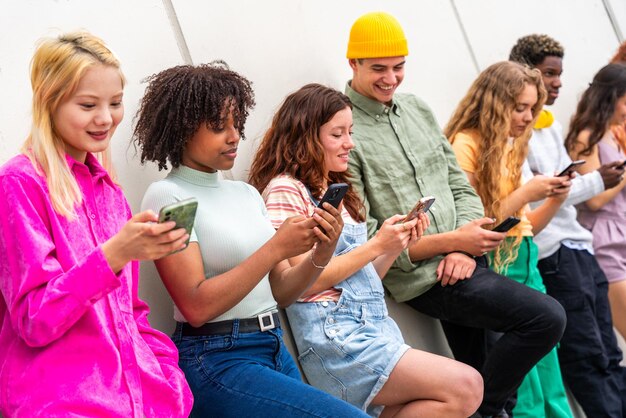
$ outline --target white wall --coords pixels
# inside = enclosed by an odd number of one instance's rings
[[[126,117],[116,134],[112,147],[117,170],[133,209],[137,210],[146,185],[164,175],[151,166],[141,167],[130,143],[132,120],[145,85],[140,82],[146,76],[190,59],[196,64],[222,58],[253,82],[257,97],[257,107],[251,114],[247,127],[248,140],[241,145],[240,157],[229,176],[244,180],[257,141],[283,97],[307,82],[319,82],[342,89],[350,74],[344,54],[350,26],[357,17],[368,11],[385,10],[395,15],[402,23],[409,41],[410,54],[407,61],[405,81],[400,90],[414,92],[429,102],[442,126],[479,70],[498,60],[504,60],[516,39],[532,32],[546,33],[561,41],[566,49],[562,95],[553,110],[566,127],[578,97],[596,70],[606,63],[619,45],[618,33],[626,33],[626,0],[418,0],[379,1],[369,0],[236,0],[225,2],[194,0],[109,0],[105,2],[89,0],[0,0],[0,164],[16,154],[28,131],[30,98],[29,63],[37,38],[80,28],[86,29],[103,38],[118,55],[128,80],[125,96]],[[437,322],[392,303],[391,312],[398,319],[409,342],[419,348],[450,354]],[[140,292],[152,307],[151,322],[168,333],[172,328],[171,305],[151,263],[144,263]],[[607,5],[617,26],[617,32],[607,12]]]

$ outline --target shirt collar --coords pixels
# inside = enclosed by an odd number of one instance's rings
[[[350,99],[353,105],[364,111],[365,113],[374,118],[378,118],[383,115],[387,114],[391,110],[398,116],[400,112],[400,105],[396,100],[392,100],[391,106],[388,106],[377,101],[366,97],[355,91],[351,86],[351,80],[346,83],[345,93]]]
[[[86,156],[85,163],[84,164],[75,160],[70,154],[66,153],[65,155],[66,161],[70,169],[73,173],[78,174],[88,172],[92,177],[96,181],[102,178],[111,185],[115,185],[114,184],[108,173],[100,163],[96,157],[91,153],[87,153]]]

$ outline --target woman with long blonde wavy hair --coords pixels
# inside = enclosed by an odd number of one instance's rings
[[[182,371],[178,368],[176,348],[167,336],[151,328],[147,320],[148,306],[138,298],[139,260],[158,258],[183,247],[187,236],[184,229],[173,230],[175,222],[158,224],[155,212],[144,212],[133,216],[121,189],[115,182],[105,158],[112,136],[123,117],[123,95],[124,79],[118,60],[102,40],[86,32],[75,32],[42,41],[34,54],[31,65],[32,101],[32,130],[20,153],[0,167],[0,266],[2,271],[0,307],[0,414],[7,416],[51,416],[186,417],[191,409],[192,396]]]
[[[451,143],[461,167],[482,200],[487,215],[501,221],[512,215],[522,220],[519,225],[509,231],[507,238],[490,257],[493,269],[544,294],[545,288],[537,267],[538,253],[531,236],[543,228],[557,211],[569,191],[569,176],[560,177],[537,175],[523,182],[523,167],[533,124],[546,99],[546,91],[543,86],[540,72],[506,60],[492,65],[480,74],[458,106],[444,131]],[[554,349],[529,372],[518,391],[517,405],[514,410],[514,417],[572,417],[563,385],[555,349]],[[546,199],[544,204],[532,211],[528,210],[528,202]]]

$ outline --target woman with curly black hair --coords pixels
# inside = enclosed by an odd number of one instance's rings
[[[220,62],[207,65],[173,67],[151,77],[137,116],[135,140],[141,149],[141,161],[154,161],[164,170],[170,162],[173,168],[166,178],[150,185],[141,207],[157,210],[163,206],[191,197],[198,198],[198,210],[189,245],[186,249],[155,261],[159,274],[174,302],[177,325],[173,338],[180,352],[180,363],[196,399],[191,416],[253,416],[282,417],[305,416],[351,417],[363,415],[357,409],[302,382],[296,365],[283,343],[277,307],[290,305],[316,280],[331,257],[343,225],[340,212],[328,205],[310,217],[292,217],[276,232],[268,219],[262,198],[254,188],[243,182],[219,179],[218,170],[232,169],[249,110],[254,104],[254,95],[249,81]],[[286,259],[313,249],[309,257],[291,268]]]

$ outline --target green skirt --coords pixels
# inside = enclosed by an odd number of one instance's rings
[[[516,418],[569,418],[573,417],[566,394],[558,361],[556,346],[531,369],[524,379],[517,393],[517,402],[512,415]],[[523,237],[516,260],[510,265],[505,273],[506,276],[533,289],[547,293],[537,266],[538,260],[538,250],[531,237]]]

